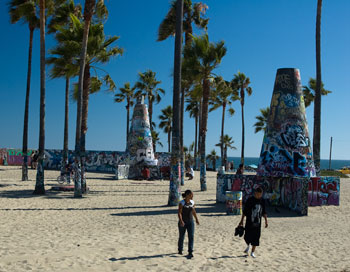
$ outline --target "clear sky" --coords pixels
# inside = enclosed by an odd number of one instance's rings
[[[204,0],[209,7],[207,15],[210,19],[208,27],[209,40],[215,42],[224,40],[228,53],[215,73],[230,81],[238,70],[250,77],[253,95],[247,98],[245,107],[246,135],[245,155],[250,158],[259,156],[263,136],[262,132],[254,134],[255,116],[259,114],[259,109],[270,105],[276,71],[278,68],[289,67],[299,68],[303,85],[307,84],[310,77],[315,77],[315,25],[317,0]],[[117,43],[125,50],[124,56],[116,58],[102,68],[108,71],[119,88],[126,82],[133,84],[137,79],[137,73],[151,69],[157,73],[157,79],[162,81],[161,87],[167,91],[160,104],[155,105],[153,120],[158,124],[159,111],[172,103],[172,77],[174,46],[174,39],[170,38],[163,42],[156,42],[158,26],[168,11],[170,0],[133,1],[109,0],[105,1],[109,11],[109,17],[105,26],[105,34],[121,36]],[[322,100],[322,111],[321,158],[328,159],[330,138],[333,135],[333,159],[350,159],[350,128],[349,124],[350,108],[349,76],[350,66],[350,0],[324,1],[322,11],[321,39],[322,61],[322,78],[326,89],[334,91]],[[0,76],[0,147],[21,148],[22,142],[24,106],[26,83],[29,33],[27,26],[19,24],[13,25],[9,23],[6,1],[0,1],[0,23],[2,31]],[[90,96],[87,140],[86,145],[89,150],[125,150],[126,113],[125,105],[113,103],[113,93],[102,92]],[[64,103],[64,80],[46,80],[46,148],[63,148]],[[39,93],[40,89],[39,66],[39,30],[34,33],[34,42],[29,124],[29,148],[38,148],[39,118]],[[241,132],[240,106],[238,102],[233,104],[237,113],[232,117],[226,116],[225,132],[233,137],[237,150],[229,152],[229,156],[240,156]],[[213,149],[219,138],[221,122],[221,109],[209,114],[207,140],[207,152]],[[74,146],[76,111],[76,103],[70,102],[70,127],[69,146],[72,150]],[[189,145],[194,139],[194,122],[186,112],[185,119],[185,145]],[[313,122],[313,105],[307,109],[310,137],[312,140]],[[164,148],[158,147],[158,151],[167,151],[167,137],[162,131],[160,135]],[[53,36],[47,36],[47,50],[54,45]]]

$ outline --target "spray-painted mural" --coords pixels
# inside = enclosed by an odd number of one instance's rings
[[[339,205],[340,203],[339,197],[340,191],[340,177],[314,177],[309,180],[308,187],[308,205],[311,206],[334,205]]]
[[[243,203],[245,203],[247,199],[253,195],[254,191],[257,187],[261,187],[264,191],[263,198],[267,200],[270,205],[286,207],[296,212],[301,215],[307,215],[308,199],[308,178],[276,177],[262,177],[251,175],[218,174],[217,183],[217,202],[225,202],[226,198],[226,191],[242,191],[243,195]]]
[[[287,68],[278,69],[275,82],[268,120],[267,128],[264,136],[257,175],[263,176],[284,177],[310,177],[315,176],[315,169],[312,158],[312,154],[305,111],[305,106],[301,86],[300,74],[298,69]]]
[[[124,161],[127,156],[127,152],[111,151],[86,151],[86,170],[92,172],[115,173],[116,166]],[[14,165],[21,166],[23,161],[22,152],[20,149],[0,149],[0,164],[5,165]],[[44,168],[48,170],[61,170],[62,154],[62,150],[56,150],[47,149],[45,152]],[[165,178],[170,175],[166,173],[169,169],[170,165],[170,153],[160,152],[155,154],[158,159],[158,165],[154,168],[160,168],[159,171],[163,173],[163,177]],[[74,154],[73,151],[69,151],[69,160],[73,162],[73,158]],[[35,151],[33,150],[29,150],[28,153],[29,156]],[[28,159],[28,166],[31,162],[30,156]],[[157,172],[158,170],[152,170],[150,174]],[[156,178],[157,177],[161,174],[157,174]]]

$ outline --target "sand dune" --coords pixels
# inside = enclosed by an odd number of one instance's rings
[[[269,227],[262,231],[261,245],[256,252],[257,258],[246,257],[243,252],[245,245],[243,239],[234,236],[234,230],[241,216],[226,216],[224,205],[215,205],[216,185],[216,176],[214,172],[208,172],[208,191],[200,192],[198,172],[194,180],[187,181],[183,189],[192,188],[201,226],[196,226],[194,258],[190,260],[177,254],[177,240],[178,236],[176,207],[167,207],[169,181],[117,181],[107,174],[88,173],[86,178],[91,192],[82,199],[75,199],[72,192],[57,192],[49,191],[52,185],[58,185],[55,180],[59,173],[55,171],[45,171],[47,195],[43,196],[32,196],[35,183],[35,171],[29,170],[30,182],[20,182],[21,172],[20,167],[6,167],[0,166],[0,271],[185,271],[350,271],[350,181],[345,179],[341,181],[340,206],[316,207],[309,208],[309,216],[300,218],[283,209],[279,213],[269,208]]]

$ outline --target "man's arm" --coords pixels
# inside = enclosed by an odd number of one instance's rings
[[[269,227],[268,226],[267,215],[266,213],[264,214],[263,215],[263,216],[265,220],[265,228]]]

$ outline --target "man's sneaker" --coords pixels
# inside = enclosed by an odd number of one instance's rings
[[[256,258],[255,254],[253,253],[255,252],[251,252],[251,257]]]
[[[193,254],[191,253],[188,254],[188,259],[189,259],[193,258]]]
[[[183,254],[181,249],[180,251],[179,249],[178,254],[181,255]]]
[[[244,251],[244,253],[248,254],[250,247],[249,245]]]

